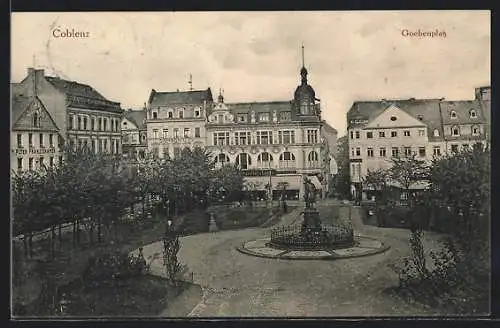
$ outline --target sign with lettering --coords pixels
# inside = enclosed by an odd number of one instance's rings
[[[12,151],[17,155],[25,155],[29,153],[30,154],[51,154],[56,152],[55,149],[56,148],[34,148],[24,149],[20,148],[22,149],[13,149]]]

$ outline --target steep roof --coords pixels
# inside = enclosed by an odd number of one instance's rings
[[[329,122],[324,121],[323,128],[324,126],[325,131],[329,133],[336,134],[339,132],[328,123]]]
[[[128,110],[124,112],[124,117],[131,121],[137,126],[139,130],[144,128],[145,126],[146,112],[145,110]]]
[[[204,90],[183,91],[167,92],[157,92],[153,89],[150,96],[149,103],[151,107],[159,106],[163,106],[173,104],[203,104],[204,101],[213,101],[212,93],[209,87],[208,89]]]
[[[355,101],[347,114],[348,124],[348,129],[359,125],[352,119],[358,119],[361,121],[371,121],[391,105],[394,105],[420,121],[427,125],[428,129],[428,136],[430,141],[433,141],[435,138],[432,130],[439,129],[441,138],[443,134],[441,122],[441,117],[439,105],[442,99],[415,99],[403,99],[372,101]]]
[[[115,112],[122,112],[119,102],[114,102],[107,99],[92,87],[78,82],[65,80],[58,77],[54,77],[46,76],[45,79],[61,92],[65,94],[70,106],[74,107],[85,108],[100,109]]]
[[[34,98],[20,95],[14,95],[13,93],[12,97],[11,122],[11,127],[16,123],[24,112],[34,100]]]
[[[256,113],[261,113],[270,112],[274,110],[279,111],[277,112],[284,111],[292,111],[291,105],[291,101],[269,101],[267,102],[255,102],[233,103],[226,103],[231,112],[235,114],[245,114],[249,113],[253,111]]]
[[[464,101],[443,101],[441,104],[442,116],[442,120],[444,124],[468,124],[481,123],[485,123],[488,121],[484,115],[479,102],[475,100],[466,100]],[[477,118],[470,118],[470,112],[473,108],[477,114]],[[450,118],[453,110],[456,114],[456,118]]]

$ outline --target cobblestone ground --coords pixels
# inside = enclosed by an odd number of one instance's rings
[[[357,232],[377,238],[391,246],[390,250],[385,253],[366,257],[327,261],[301,261],[269,259],[250,256],[238,252],[235,247],[247,240],[266,237],[270,230],[260,228],[200,234],[181,238],[180,260],[194,272],[194,282],[201,285],[203,289],[203,298],[188,316],[200,317],[227,316],[236,317],[299,316],[414,316],[443,314],[417,304],[410,304],[386,292],[387,288],[397,285],[397,277],[387,265],[391,261],[408,254],[408,231],[401,229],[387,229],[364,226]],[[144,250],[146,256],[155,252],[161,252],[161,245],[158,243],[147,246]],[[428,233],[425,242],[428,247],[436,247],[437,235]],[[154,271],[161,273],[161,259],[154,263]]]

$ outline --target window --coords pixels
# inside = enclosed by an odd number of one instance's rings
[[[259,116],[259,121],[265,122],[269,121],[269,113],[260,113]]]
[[[453,128],[452,126],[452,135],[454,136],[458,136],[460,135],[460,131],[458,126],[454,126]]]
[[[278,131],[278,136],[279,144],[294,144],[295,142],[295,131],[291,130],[286,130],[282,131]]]
[[[158,137],[158,129],[153,129],[153,139],[157,139]]]
[[[392,157],[398,157],[399,155],[399,149],[396,147],[392,147]]]
[[[368,139],[374,138],[373,137],[373,132],[367,132],[366,135]]]
[[[168,118],[173,118],[173,113],[174,112],[170,111],[168,113]]]
[[[22,148],[23,147],[22,144],[22,134],[17,134],[17,146],[18,148]]]
[[[439,130],[438,129],[434,129],[433,133],[434,137],[439,137],[440,133],[439,135]]]
[[[272,166],[273,159],[272,155],[266,152],[259,154],[257,159],[258,165],[262,168],[269,168],[271,164]]]
[[[98,130],[101,131],[102,131],[102,118],[98,118]]]
[[[374,157],[374,153],[373,148],[367,148],[367,156],[370,157]]]
[[[386,157],[386,148],[382,147],[381,146],[379,153],[380,157]]]
[[[423,120],[423,116],[420,114],[416,116],[418,117],[417,118],[421,121]]]
[[[440,146],[433,146],[433,155],[436,156],[440,156],[441,154],[441,150]]]
[[[452,119],[456,119],[457,117],[457,113],[455,111],[451,111],[450,116]]]
[[[404,136],[405,136],[409,137],[410,135],[410,131],[409,130],[405,130],[404,132]]]
[[[41,132],[39,135],[39,144],[42,149],[44,146],[44,138],[43,138],[44,136]]]
[[[103,124],[104,125],[103,130],[105,131],[109,130],[107,128],[108,119],[106,118],[104,118],[103,121],[104,121]]]
[[[307,142],[310,143],[318,143],[318,135],[317,130],[307,130]],[[359,131],[356,131],[357,135],[359,135]]]
[[[251,136],[250,132],[235,132],[235,145],[246,145],[250,144]]]
[[[39,160],[39,166],[41,169],[44,165],[44,157],[40,157]]]
[[[29,170],[33,170],[33,163],[34,159],[33,158],[29,158],[28,168]]]
[[[96,150],[96,140],[92,140],[92,151],[95,152]]]
[[[237,120],[239,122],[246,122],[247,120],[247,116],[245,115],[238,115]]]
[[[184,111],[182,110],[180,111],[179,112],[179,118],[182,118],[180,119],[184,118]]]
[[[315,151],[311,151],[308,156],[308,166],[311,167],[318,167],[319,165],[318,166],[319,157],[317,152]]]
[[[251,159],[249,155],[245,153],[240,153],[236,158],[236,163],[240,168],[240,169],[244,170],[248,169],[248,166],[251,165]]]
[[[184,138],[189,138],[190,136],[190,129],[188,128],[184,128],[184,135],[183,133]]]
[[[391,131],[391,137],[397,137],[397,131]]]
[[[353,139],[354,139],[354,132],[352,131],[350,131],[350,138]]]
[[[361,151],[359,147],[357,147],[356,150],[356,156],[361,156]]]
[[[71,130],[75,129],[75,127],[74,116],[73,115],[69,115],[69,119],[70,129],[73,129]]]
[[[419,156],[421,157],[425,157],[426,155],[426,148],[424,147],[419,147]]]
[[[226,164],[227,163],[229,163],[229,157],[226,155],[222,153],[219,154],[219,155],[215,157],[215,162],[218,167],[220,167]]]
[[[379,137],[382,138],[386,137],[385,136],[385,131],[380,131],[379,133]]]
[[[355,131],[356,139],[359,139],[360,137],[360,131]]]
[[[91,129],[92,131],[95,130],[95,118],[92,117],[91,120]],[[126,122],[124,122],[124,125],[126,125]]]
[[[156,112],[152,112],[152,117],[153,119],[157,119],[158,117],[158,113],[155,111]]]
[[[409,157],[410,155],[411,157],[412,153],[411,147],[404,147],[404,152],[405,156]]]
[[[33,116],[33,126],[36,127],[40,127],[40,114],[39,116],[38,112],[35,112]]]
[[[28,134],[29,143],[29,147],[33,147],[33,134],[31,133]]]
[[[21,171],[22,169],[22,158],[17,158],[17,165],[18,171]]]
[[[478,126],[472,126],[471,131],[473,136],[477,136],[480,135],[480,130]]]
[[[470,114],[470,118],[477,118],[477,113],[475,109],[471,109],[469,113]]]
[[[86,130],[87,130],[87,119],[85,116],[83,119],[83,129]]]
[[[200,115],[200,111],[199,110],[195,110],[194,114],[195,112],[195,117],[199,117]]]
[[[63,161],[63,157],[61,156],[59,156],[59,165],[62,165]]]
[[[452,146],[451,144],[451,151],[455,153],[458,152],[458,146],[457,144],[453,144]]]
[[[174,157],[179,157],[181,154],[181,148],[177,147],[174,147]]]
[[[419,136],[422,136],[420,137],[425,136],[425,130],[424,129],[420,129],[419,132]]]
[[[218,145],[221,146],[225,145],[229,145],[229,132],[214,132],[214,137],[213,135],[214,141],[214,145]]]
[[[279,115],[279,120],[282,121],[290,121],[291,119],[291,113],[290,111],[286,111],[284,112],[280,112]]]
[[[351,148],[351,156],[354,157],[355,155],[355,148]]]
[[[174,128],[174,138],[178,138],[179,136],[179,129],[178,128]]]
[[[396,121],[397,119],[397,117],[393,116],[391,116],[390,119],[392,121]]]
[[[201,128],[197,127],[195,129],[195,137],[198,138],[199,138],[201,134],[200,133],[200,129]]]
[[[51,167],[54,166],[54,157],[50,156],[52,157],[49,157],[49,164]]]
[[[108,151],[108,141],[109,140],[105,139],[103,141],[103,149],[104,151]]]
[[[280,155],[279,159],[280,163],[279,164],[280,168],[291,168],[295,167],[295,157],[293,153],[289,152],[284,152]]]
[[[273,142],[272,137],[272,131],[257,131],[256,136],[256,137],[257,144],[265,145],[274,143]]]
[[[168,129],[163,129],[163,138],[168,138]]]
[[[82,128],[82,121],[80,116],[78,116],[77,119],[77,127],[80,131]]]

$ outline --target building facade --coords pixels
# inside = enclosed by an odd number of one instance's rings
[[[145,108],[141,110],[132,110],[130,109],[125,111],[121,123],[122,138],[123,152],[124,156],[131,159],[145,159],[147,152],[147,139],[146,116],[146,111]]]
[[[205,90],[182,91],[170,92],[157,92],[153,89],[150,94],[147,104],[146,109],[147,146],[150,153],[160,158],[172,158],[178,155],[183,148],[204,147],[206,138],[205,125],[208,110],[212,108],[213,104],[212,92],[209,88]]]
[[[386,169],[390,167],[392,157],[415,155],[417,159],[429,162],[435,157],[454,152],[478,142],[486,143],[488,139],[490,122],[490,106],[487,100],[481,99],[458,101],[446,101],[442,99],[411,99],[402,100],[360,101],[354,102],[347,115],[349,157],[350,165],[351,189],[358,199],[362,196],[365,189],[362,184],[363,178],[371,171],[379,169]],[[489,94],[484,87],[482,92],[476,91],[476,94]]]
[[[281,184],[286,183],[290,199],[301,197],[303,192],[303,177],[308,176],[318,189],[326,190],[324,176],[329,169],[326,143],[322,135],[323,122],[321,116],[319,99],[316,98],[314,89],[307,82],[307,68],[301,67],[301,84],[296,88],[293,100],[289,101],[281,101],[238,103],[225,103],[223,96],[219,94],[218,101],[208,113],[208,119],[206,125],[206,146],[215,157],[216,165],[235,164],[245,173],[248,188],[258,191],[272,190],[275,197],[279,194]]]
[[[19,173],[23,171],[40,169],[43,166],[52,166],[62,161],[59,144],[61,140],[60,132],[51,116],[40,99],[36,97],[27,97],[18,93],[17,90],[13,89],[12,98],[11,142],[11,169],[15,172]]]
[[[37,97],[53,120],[62,139],[60,145],[66,144],[75,147],[87,147],[92,149],[96,152],[104,152],[118,154],[122,152],[121,137],[121,120],[123,113],[119,103],[108,100],[89,85],[54,77],[46,76],[43,69],[28,68],[28,73],[26,78],[16,85],[16,92],[26,97]]]

